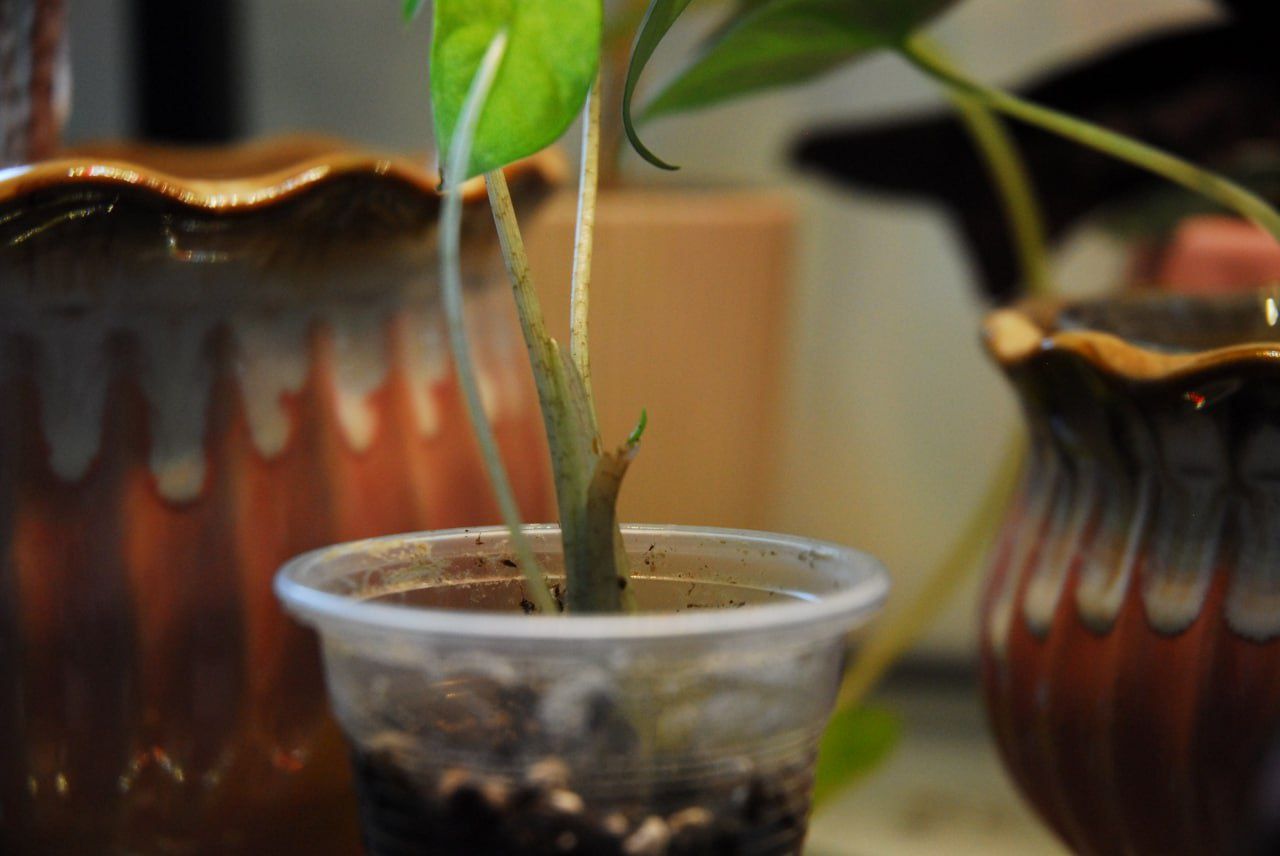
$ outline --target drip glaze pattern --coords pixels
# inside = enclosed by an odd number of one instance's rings
[[[438,203],[431,177],[407,161],[352,152],[322,141],[288,140],[211,153],[87,153],[3,173],[0,198],[0,852],[350,853],[357,845],[345,750],[329,717],[313,638],[282,615],[270,591],[271,575],[285,558],[324,544],[386,533],[481,523],[496,517],[453,375],[437,307],[432,236]],[[483,209],[469,210],[467,310],[489,410],[527,515],[538,520],[550,514],[539,416]],[[523,165],[512,180],[525,202],[536,201],[555,174],[555,163]]]
[[[1195,854],[1236,852],[1254,814],[1258,768],[1280,733],[1280,335],[1273,327],[1275,292],[1229,298],[1129,298],[1068,306],[1037,304],[998,312],[986,322],[987,343],[1020,395],[1031,438],[1024,476],[997,543],[982,606],[983,673],[988,712],[1006,765],[1027,798],[1066,843],[1081,854]]]

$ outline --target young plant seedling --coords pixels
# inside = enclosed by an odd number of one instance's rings
[[[550,451],[563,544],[568,610],[575,613],[618,612],[632,603],[616,508],[622,481],[637,452],[647,418],[642,414],[636,430],[617,447],[606,447],[600,435],[591,383],[588,313],[600,137],[598,78],[603,11],[600,0],[437,0],[432,4],[431,93],[445,199],[442,216],[440,265],[449,338],[466,404],[530,597],[542,613],[558,609],[522,527],[519,510],[481,402],[462,316],[460,248],[462,183],[481,175],[486,185],[533,372]],[[502,167],[545,148],[560,137],[580,113],[583,117],[582,162],[572,281],[570,340],[566,349],[548,334]],[[404,12],[411,17],[422,7],[422,0],[408,0]]]

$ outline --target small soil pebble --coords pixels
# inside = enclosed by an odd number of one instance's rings
[[[544,759],[533,764],[529,769],[526,775],[526,780],[530,785],[547,788],[567,788],[570,777],[570,769],[562,760],[553,757]]]
[[[624,853],[628,856],[661,856],[667,852],[671,836],[670,826],[662,818],[655,816],[649,816],[640,825],[632,835],[627,838],[623,846]]]

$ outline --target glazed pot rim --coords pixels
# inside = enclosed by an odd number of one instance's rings
[[[439,198],[438,173],[427,168],[425,161],[315,135],[280,135],[242,144],[202,148],[107,144],[72,150],[47,160],[0,169],[0,210],[33,193],[53,188],[86,184],[113,186],[142,192],[192,210],[218,214],[248,213],[288,200],[341,177],[362,176],[399,182],[421,193],[424,197]],[[511,165],[504,170],[513,182],[527,179],[553,185],[564,179],[566,167],[563,156],[551,148]],[[482,176],[469,180],[462,189],[465,203],[483,202],[486,193]]]
[[[1223,296],[1197,296],[1164,294],[1119,296],[1077,300],[1034,298],[991,311],[982,321],[982,340],[990,356],[1005,369],[1014,369],[1042,355],[1055,352],[1071,355],[1105,372],[1130,381],[1153,382],[1176,379],[1233,364],[1270,363],[1280,367],[1280,286],[1268,286],[1257,290]],[[1153,342],[1088,325],[1064,323],[1074,312],[1107,304],[1138,309],[1188,308],[1253,308],[1275,331],[1275,339],[1243,335],[1238,342],[1211,346],[1184,345]]]
[[[287,562],[275,576],[275,592],[291,613],[326,634],[354,629],[403,635],[458,638],[478,642],[547,644],[588,642],[677,642],[694,638],[726,638],[792,632],[814,637],[848,632],[874,615],[888,597],[889,577],[882,564],[872,556],[847,547],[803,537],[754,531],[700,526],[622,524],[624,539],[684,542],[714,541],[725,547],[794,551],[813,568],[821,566],[833,577],[842,577],[846,587],[822,594],[777,590],[798,596],[786,603],[753,605],[747,608],[698,609],[682,612],[623,615],[527,615],[496,611],[454,610],[372,602],[319,588],[307,579],[323,573],[323,567],[347,556],[375,554],[380,550],[419,546],[429,549],[433,543],[460,539],[485,545],[484,555],[508,554],[509,533],[503,526],[477,527],[393,535],[341,544],[305,553]],[[525,525],[524,531],[533,538],[559,542],[558,524]]]

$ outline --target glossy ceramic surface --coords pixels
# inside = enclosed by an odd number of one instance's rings
[[[328,715],[312,637],[282,616],[270,591],[271,574],[285,558],[323,544],[414,528],[456,525],[497,518],[453,377],[438,310],[433,237],[438,204],[433,177],[408,160],[352,151],[324,140],[287,140],[213,153],[104,149],[0,172],[0,852],[350,853],[356,845],[344,750]],[[550,513],[537,409],[484,205],[469,209],[466,242],[467,306],[488,408],[529,518]],[[522,164],[512,182],[523,202],[536,201],[557,173],[555,162]]]
[[[1258,766],[1280,730],[1280,337],[1275,290],[1221,298],[1127,298],[1068,306],[1037,305],[998,312],[986,322],[987,344],[1019,392],[1032,438],[1025,476],[1000,538],[982,607],[983,669],[988,710],[1007,768],[1038,811],[1076,852],[1092,854],[1233,854],[1253,816]]]

